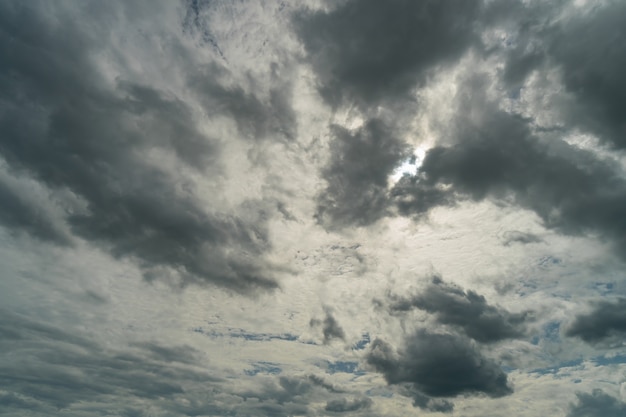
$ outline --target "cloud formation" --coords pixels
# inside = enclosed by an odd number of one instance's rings
[[[419,330],[404,340],[403,346],[397,350],[389,343],[379,339],[373,341],[366,358],[367,363],[383,375],[389,384],[409,384],[416,393],[415,405],[420,406],[426,404],[427,408],[440,408],[443,412],[451,408],[448,403],[432,404],[422,399],[424,395],[431,397],[454,397],[464,394],[472,395],[481,394],[496,398],[509,395],[513,392],[508,383],[507,376],[496,363],[484,356],[470,339],[459,335],[444,333],[435,333],[429,330]]]
[[[571,405],[568,417],[593,417],[597,416],[616,417],[622,416],[626,411],[626,403],[623,402],[607,394],[603,391],[599,389],[595,389],[590,393],[577,393],[577,403]]]
[[[402,0],[393,0],[383,4],[375,0],[351,1],[341,3],[331,10],[305,11],[295,14],[294,25],[297,33],[304,45],[310,61],[318,76],[321,95],[333,106],[356,102],[361,105],[373,105],[382,100],[406,96],[410,89],[426,80],[429,71],[434,70],[436,66],[456,60],[477,38],[472,22],[480,8],[480,1],[471,0],[460,3],[452,1],[429,1],[417,2]]]
[[[432,279],[432,283],[422,292],[413,296],[407,297],[396,296],[391,298],[392,302],[390,306],[392,311],[405,311],[415,308],[423,310],[434,315],[438,323],[449,325],[464,332],[467,336],[481,343],[491,343],[511,338],[518,338],[524,336],[524,323],[527,319],[528,314],[524,313],[518,314],[511,313],[501,308],[488,304],[484,296],[480,295],[473,291],[465,291],[453,285],[445,283],[441,278],[436,276]]]
[[[269,246],[267,233],[258,213],[248,220],[235,214],[206,209],[193,192],[193,183],[182,183],[167,170],[164,162],[145,157],[159,150],[172,153],[182,164],[211,175],[219,175],[219,142],[198,129],[196,116],[190,107],[178,97],[154,87],[118,78],[113,86],[108,85],[92,57],[96,52],[107,53],[99,33],[107,29],[99,27],[91,34],[84,33],[72,15],[58,14],[59,24],[55,24],[35,7],[6,2],[2,7],[0,46],[3,56],[0,73],[5,92],[0,127],[4,133],[0,148],[3,157],[13,170],[28,172],[51,190],[67,190],[85,203],[82,211],[68,211],[66,219],[74,234],[102,246],[116,257],[137,259],[149,279],[172,272],[183,282],[210,283],[244,292],[276,288],[277,284],[258,258]],[[28,206],[17,190],[4,189],[10,203],[3,206],[2,215],[6,226],[27,231],[36,236],[63,242],[67,237],[36,215],[24,217],[38,208]],[[46,69],[32,59],[36,56],[46,60]],[[21,27],[38,27],[36,32],[24,32]],[[245,104],[246,97],[232,96],[231,104],[240,99]],[[115,13],[112,3],[110,9],[106,6],[102,13]]]
[[[566,331],[566,335],[572,337],[578,337],[586,342],[591,344],[616,343],[621,345],[626,334],[626,298],[619,298],[615,301],[610,301],[606,300],[598,301],[592,304],[593,309],[590,313],[576,315],[573,321]]]

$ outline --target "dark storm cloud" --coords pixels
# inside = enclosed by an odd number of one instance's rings
[[[572,323],[566,331],[566,335],[572,337],[578,337],[590,344],[609,344],[616,343],[619,347],[626,336],[626,298],[619,298],[616,302],[605,300],[594,302],[592,311],[588,313],[577,315]]]
[[[626,81],[623,76],[626,71],[626,56],[623,52],[623,46],[626,42],[626,4],[622,1],[610,1],[605,5],[592,8],[589,13],[577,14],[573,17],[559,22],[547,36],[554,36],[549,46],[550,54],[562,71],[564,83],[568,91],[574,95],[576,104],[572,105],[569,122],[595,133],[603,140],[621,149],[626,148]]]
[[[501,308],[488,304],[485,297],[470,290],[466,292],[460,288],[446,283],[440,277],[434,277],[431,284],[422,293],[408,297],[392,297],[391,309],[397,311],[405,311],[416,308],[423,310],[435,315],[437,321],[442,324],[450,325],[465,332],[468,336],[479,342],[486,343],[491,343],[511,338],[518,338],[524,336],[524,323],[527,318],[527,314],[513,314]]]
[[[626,415],[626,403],[623,402],[605,393],[601,389],[596,389],[589,393],[577,393],[578,401],[576,404],[571,405],[570,410],[567,417],[595,417],[599,416],[606,417],[621,417]]]
[[[530,132],[528,120],[499,110],[485,99],[480,87],[485,82],[474,79],[467,88],[457,113],[456,126],[451,128],[450,134],[453,144],[449,146],[436,146],[428,151],[416,176],[402,178],[390,193],[401,213],[419,216],[438,205],[454,205],[457,201],[490,199],[507,204],[515,204],[534,211],[543,221],[545,226],[566,234],[577,235],[590,233],[599,235],[613,243],[618,255],[626,253],[626,221],[623,215],[626,210],[626,182],[621,168],[614,162],[599,157],[593,153],[570,145],[556,137],[543,141]]]
[[[326,309],[326,316],[322,322],[318,319],[312,319],[309,324],[313,327],[320,326],[321,324],[324,340],[324,344],[329,344],[332,340],[337,339],[345,340],[345,333],[344,331],[335,318],[330,310]]]
[[[510,45],[505,48],[506,63],[501,80],[511,89],[518,89],[533,71],[547,71],[552,68],[558,69],[566,91],[573,97],[552,104],[562,111],[568,128],[575,127],[594,134],[607,144],[622,149],[626,147],[626,117],[622,109],[626,106],[626,82],[622,76],[626,69],[626,58],[622,52],[626,37],[624,22],[626,18],[626,3],[619,1],[610,1],[591,7],[578,8],[569,2],[537,2],[524,4],[520,2],[495,2],[507,7],[490,7],[500,12],[492,13],[490,24],[502,25],[507,28]],[[563,15],[563,6],[570,11]]]
[[[429,71],[455,60],[477,39],[472,24],[480,9],[480,2],[476,0],[459,1],[423,1],[397,0],[381,2],[376,0],[352,0],[341,3],[330,11],[305,11],[295,14],[293,21],[296,32],[304,45],[310,61],[318,76],[320,91],[325,100],[335,106],[355,100],[358,104],[373,104],[382,99],[403,96],[414,86],[424,81]]]
[[[352,399],[350,400],[344,398],[328,401],[325,407],[325,411],[332,412],[341,413],[348,412],[352,412],[370,408],[373,402],[370,398],[366,397]]]
[[[377,119],[372,119],[354,132],[335,125],[332,130],[333,136],[330,146],[331,160],[321,174],[327,183],[327,187],[318,197],[317,219],[326,227],[344,227],[354,225],[361,226],[370,224],[386,214],[388,207],[388,177],[396,166],[410,155],[408,146],[395,136],[393,130],[382,121]]]
[[[14,170],[27,172],[53,190],[68,190],[86,201],[86,210],[68,213],[67,219],[74,233],[100,245],[116,256],[136,259],[145,268],[147,277],[153,278],[163,269],[175,270],[185,282],[209,282],[244,292],[259,288],[273,288],[277,286],[257,259],[269,245],[262,214],[253,212],[245,220],[233,214],[208,213],[193,194],[193,185],[182,183],[145,156],[151,149],[161,149],[174,154],[179,160],[200,171],[213,175],[219,172],[217,161],[219,148],[215,141],[198,131],[190,108],[176,97],[149,86],[119,80],[114,88],[109,87],[90,58],[103,49],[99,36],[109,30],[100,26],[106,19],[97,20],[85,15],[75,19],[62,13],[50,19],[34,3],[4,2],[0,6],[0,88],[3,97],[0,101],[0,153]],[[7,206],[2,209],[2,218],[8,227],[21,227],[36,236],[60,239],[35,216],[23,217],[34,210],[21,204],[18,196],[11,195]],[[87,34],[77,22],[87,18],[93,30]]]
[[[421,329],[405,340],[404,345],[396,351],[391,345],[380,339],[374,340],[366,358],[367,363],[383,374],[388,384],[409,384],[416,393],[416,406],[430,405],[419,395],[433,397],[452,397],[463,394],[485,394],[491,397],[501,397],[511,394],[512,390],[508,385],[506,375],[495,362],[483,356],[470,339],[452,334],[440,334]],[[440,404],[443,409],[447,408],[445,404]]]

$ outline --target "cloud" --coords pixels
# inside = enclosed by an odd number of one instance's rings
[[[594,417],[598,416],[609,417],[622,417],[626,412],[626,404],[615,398],[605,393],[601,389],[596,389],[589,393],[577,393],[578,401],[577,403],[570,406],[570,410],[567,416],[570,417]]]
[[[389,308],[394,311],[405,311],[415,308],[423,310],[435,315],[437,322],[443,324],[450,325],[457,329],[461,330],[468,336],[479,342],[486,343],[491,343],[511,338],[518,338],[524,336],[524,323],[527,319],[527,313],[515,314],[498,307],[489,305],[484,297],[471,290],[465,291],[451,284],[447,284],[440,277],[434,277],[431,284],[422,293],[407,297],[395,296],[391,298],[392,303]]]
[[[2,100],[0,152],[13,170],[27,172],[51,190],[67,190],[86,202],[85,210],[68,212],[66,219],[73,233],[107,250],[115,256],[136,259],[150,279],[171,272],[184,283],[210,283],[242,292],[277,288],[277,284],[260,258],[270,245],[260,210],[249,210],[241,215],[236,211],[227,214],[207,207],[195,195],[193,182],[173,175],[163,162],[146,156],[160,149],[175,157],[180,164],[209,175],[219,175],[220,143],[197,128],[197,116],[190,106],[173,94],[151,86],[118,78],[113,86],[105,80],[92,57],[107,50],[99,31],[107,34],[109,28],[94,23],[93,33],[86,33],[77,22],[83,20],[93,21],[93,16],[73,16],[71,12],[53,9],[49,11],[59,20],[58,26],[38,8],[9,2],[2,5],[2,17],[0,81],[7,92]],[[1,218],[7,227],[30,232],[34,236],[59,241],[64,237],[36,215],[37,208],[25,206],[18,190],[10,190],[4,189],[10,203],[3,208]],[[236,107],[236,101],[245,98],[234,95],[229,102]],[[108,13],[123,13],[125,10],[108,10],[112,5],[104,6]],[[22,31],[23,27],[38,28],[32,31]],[[45,71],[40,60],[46,60]]]
[[[374,340],[366,358],[367,363],[383,375],[389,384],[409,384],[418,393],[431,397],[453,397],[464,394],[470,395],[483,394],[496,398],[511,394],[513,390],[509,387],[506,375],[495,362],[483,356],[476,346],[470,339],[454,334],[437,333],[427,330],[420,330],[405,339],[403,347],[396,351],[389,343],[379,339]],[[423,405],[422,397],[417,396],[416,405]]]
[[[620,346],[626,333],[626,298],[618,298],[616,302],[605,300],[596,301],[592,304],[593,308],[591,312],[584,314],[580,314],[575,317],[573,323],[566,329],[566,335],[572,337],[578,337],[588,343],[595,344],[615,343]]]
[[[568,19],[564,19],[554,26],[548,34],[554,36],[548,47],[549,53],[562,73],[563,81],[568,92],[574,95],[576,101],[569,109],[569,122],[598,135],[600,139],[620,149],[626,148],[626,117],[623,110],[626,105],[626,82],[622,76],[626,69],[626,58],[621,52],[621,47],[626,41],[626,31],[622,25],[626,14],[626,4],[619,1],[610,1],[602,5],[592,8],[586,13],[577,13]],[[570,40],[574,37],[580,40],[574,44]]]
[[[354,398],[353,400],[349,400],[345,398],[328,401],[325,407],[325,411],[332,412],[341,413],[348,412],[352,412],[370,408],[373,402],[370,398],[366,397],[360,398]]]
[[[401,214],[422,217],[434,206],[454,206],[458,201],[490,199],[501,204],[517,205],[535,212],[543,221],[544,226],[569,235],[580,235],[595,233],[612,242],[617,254],[624,255],[626,225],[621,214],[626,210],[626,183],[619,165],[592,152],[575,147],[556,137],[544,140],[532,133],[529,124],[530,120],[499,110],[484,95],[485,81],[479,77],[469,81],[460,100],[458,116],[455,121],[456,127],[450,130],[449,146],[435,146],[428,151],[416,176],[405,176],[395,185],[391,195]]]
[[[10,406],[20,408],[26,403],[32,408],[47,410],[68,408],[85,401],[105,403],[114,395],[125,400],[119,406],[143,399],[156,400],[163,397],[173,397],[186,392],[187,387],[198,383],[211,385],[220,380],[201,368],[201,352],[187,346],[167,347],[156,344],[143,344],[139,348],[120,351],[106,349],[96,342],[79,335],[75,335],[47,324],[34,321],[3,310],[0,325],[2,351],[14,359],[0,363],[0,379],[8,391],[2,400]]]
[[[480,8],[480,1],[471,0],[460,3],[452,1],[421,1],[395,0],[382,3],[375,0],[352,0],[341,3],[332,10],[302,11],[294,15],[294,27],[318,76],[321,95],[333,106],[354,102],[368,106],[386,98],[392,99],[405,96],[411,88],[425,81],[428,72],[443,64],[453,62],[477,39],[472,23]]]
[[[324,344],[328,344],[334,339],[338,339],[345,340],[345,332],[334,317],[329,309],[326,309],[326,316],[323,321],[316,319],[312,319],[310,322],[310,326],[317,326],[322,325],[322,329],[324,340]]]
[[[321,175],[328,185],[317,199],[318,204],[316,216],[319,222],[328,228],[342,228],[354,225],[361,226],[371,224],[386,214],[388,207],[388,177],[398,164],[409,156],[408,146],[396,137],[392,129],[380,119],[370,119],[363,126],[352,132],[339,126],[334,126],[332,130],[333,138],[330,146],[331,158]]]

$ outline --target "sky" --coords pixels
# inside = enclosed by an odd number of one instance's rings
[[[0,415],[89,417],[286,416],[623,417],[626,413],[626,72],[626,2],[617,0],[240,0],[24,1],[0,1]]]

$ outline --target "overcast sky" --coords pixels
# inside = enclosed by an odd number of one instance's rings
[[[626,2],[619,0],[301,0],[136,0],[128,1],[0,0],[0,415],[89,417],[292,416],[624,417],[626,407]]]

